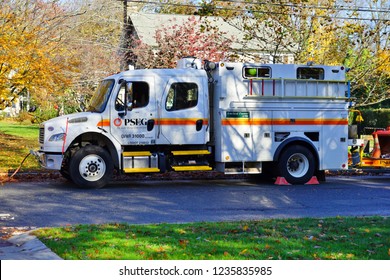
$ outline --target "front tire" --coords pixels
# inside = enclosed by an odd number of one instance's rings
[[[303,146],[291,146],[282,152],[277,165],[278,171],[278,175],[285,178],[290,184],[304,184],[308,182],[314,175],[315,171],[315,162],[316,162],[312,153],[309,149]]]
[[[73,156],[70,161],[69,169],[69,173],[70,177],[74,183],[81,187],[86,188],[99,188],[103,187],[108,184],[112,176],[114,167],[110,156],[108,152],[100,146],[89,145],[82,148],[76,152]]]

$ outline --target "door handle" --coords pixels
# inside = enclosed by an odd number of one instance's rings
[[[200,119],[196,121],[196,131],[200,131],[202,129],[203,125],[203,121],[204,120]]]
[[[153,130],[155,124],[155,120],[153,119],[149,119],[147,122],[147,131],[149,131]]]

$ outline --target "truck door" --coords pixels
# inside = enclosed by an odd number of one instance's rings
[[[133,77],[130,79],[122,82],[119,90],[115,96],[114,104],[111,109],[111,123],[110,127],[112,136],[117,139],[121,145],[146,145],[155,144],[156,138],[156,118],[157,114],[156,109],[156,100],[154,94],[154,79],[151,77]]]
[[[159,108],[160,116],[159,123],[158,144],[204,144],[209,141],[209,119],[208,106],[207,81],[202,77],[176,77],[169,80],[165,89],[163,95]]]

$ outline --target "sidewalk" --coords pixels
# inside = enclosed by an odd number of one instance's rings
[[[26,232],[12,237],[6,240],[0,240],[0,260],[61,260],[61,258],[54,253],[48,248],[36,237]]]

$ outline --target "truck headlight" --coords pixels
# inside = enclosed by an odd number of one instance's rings
[[[63,141],[65,136],[65,133],[58,133],[60,134],[55,134],[50,137],[48,141],[53,142],[59,141]]]

